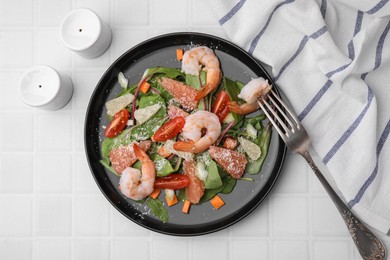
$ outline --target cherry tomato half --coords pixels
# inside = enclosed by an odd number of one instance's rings
[[[163,177],[157,177],[155,181],[154,186],[155,188],[166,189],[171,189],[176,190],[184,188],[188,186],[190,181],[188,177],[186,175],[180,174],[170,174],[170,175]]]
[[[182,117],[175,117],[164,124],[158,129],[154,135],[153,134],[152,140],[160,142],[166,141],[174,137],[181,131],[184,126],[186,120]]]
[[[227,104],[231,101],[229,96],[227,92],[225,91],[220,91],[216,97],[212,107],[212,112],[218,116],[221,123],[223,121],[229,112],[229,110]]]
[[[127,109],[122,109],[114,115],[114,117],[109,124],[106,129],[104,133],[105,136],[109,138],[112,138],[116,136],[123,131],[124,127],[125,128],[128,121],[128,119],[130,115]]]

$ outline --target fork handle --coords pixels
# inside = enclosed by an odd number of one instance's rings
[[[363,259],[386,259],[386,249],[382,241],[377,238],[350,210],[344,203],[337,194],[325,178],[324,176],[318,168],[310,155],[309,151],[304,151],[306,152],[300,153],[305,159],[308,163],[313,171],[316,175],[333,201],[340,213],[351,235],[353,240],[359,251]]]

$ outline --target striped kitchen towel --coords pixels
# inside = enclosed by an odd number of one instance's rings
[[[389,0],[280,0],[276,1],[262,0],[214,0],[209,3],[230,40],[245,49],[256,58],[268,65],[277,85],[290,102],[311,137],[313,147],[331,173],[335,183],[343,195],[349,207],[365,222],[386,234],[390,234],[390,141],[388,137],[390,132],[390,7]]]

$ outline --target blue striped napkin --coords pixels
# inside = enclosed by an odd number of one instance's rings
[[[230,40],[245,49],[256,58],[270,66],[272,74],[276,83],[287,98],[311,136],[313,147],[328,169],[350,208],[366,223],[388,235],[390,224],[390,142],[388,138],[390,131],[390,9],[389,0],[340,0],[336,1],[324,0],[286,0],[282,1],[256,0],[214,0],[209,3]]]

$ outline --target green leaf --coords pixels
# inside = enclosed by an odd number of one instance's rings
[[[263,130],[261,134],[255,142],[256,143],[260,146],[261,151],[261,155],[257,160],[253,161],[249,161],[247,165],[246,166],[245,172],[249,173],[250,174],[259,174],[268,152],[272,131],[270,125],[269,126],[268,124],[267,129]]]
[[[242,101],[238,96],[241,90],[238,86],[236,82],[228,78],[224,77],[223,80],[223,87],[227,92],[229,96],[232,101]]]
[[[138,102],[137,101],[138,106],[140,109],[151,106],[156,104],[160,104],[163,107],[165,107],[165,103],[163,98],[160,95],[156,94],[150,94],[146,96],[142,96]]]
[[[119,177],[121,176],[112,168],[113,167],[109,165],[111,164],[105,160],[100,160],[100,163],[107,169],[112,173]]]
[[[141,170],[142,166],[142,163],[138,160],[139,161],[135,161],[137,162],[133,164],[132,168],[134,168],[140,170]]]
[[[230,193],[233,189],[237,181],[229,176],[225,176],[227,177],[222,178],[222,185],[218,188],[210,189],[206,189],[204,194],[200,200],[200,203],[206,202],[213,198],[216,195],[221,192],[222,194],[222,192],[225,194]]]
[[[185,202],[186,198],[186,192],[185,187],[184,189],[180,189],[177,194],[177,197],[179,201],[184,202]]]
[[[108,160],[109,162],[109,155],[111,150],[120,146],[126,145],[130,143],[131,142],[130,138],[130,134],[129,134],[131,129],[127,129],[117,136],[113,138],[106,138],[102,143],[102,147],[101,149],[103,160],[107,161]]]
[[[185,84],[186,84],[198,90],[206,83],[206,72],[202,70],[199,75],[194,75],[186,74],[186,79]]]
[[[207,189],[212,189],[221,187],[223,183],[222,182],[221,178],[218,171],[217,164],[212,160],[210,160],[210,163],[208,169],[208,174],[205,182],[204,182],[206,190]]]
[[[163,105],[154,116],[144,123],[136,126],[131,129],[130,139],[140,141],[149,139],[161,126],[165,122],[166,110],[165,104],[163,99],[160,95],[156,94],[151,94],[147,96],[143,96],[140,100],[138,104],[140,109],[158,103]]]
[[[146,199],[146,203],[151,210],[154,215],[164,223],[168,222],[169,217],[168,216],[168,212],[161,201],[157,199],[154,199],[149,197]]]
[[[226,194],[227,194],[231,193],[234,188],[236,184],[236,182],[237,180],[231,177],[225,177],[224,180],[225,185],[224,186],[222,190],[221,189],[221,193]]]
[[[150,139],[153,135],[161,126],[165,121],[166,119],[162,117],[166,114],[161,115],[160,111],[162,111],[160,107],[159,113],[158,111],[151,119],[150,119],[146,122],[140,125],[133,127],[131,131],[130,138],[131,140],[135,140],[140,141]]]
[[[185,75],[181,70],[177,68],[160,67],[156,67],[154,68],[149,68],[145,76],[152,76],[159,74],[164,74],[162,75],[173,79],[180,77],[185,77]]]
[[[153,154],[151,157],[154,163],[156,171],[156,175],[159,177],[167,176],[168,175],[175,171],[174,170],[171,165],[169,161],[161,156],[157,154]]]
[[[234,101],[238,102],[239,101],[241,102],[242,100],[238,98],[238,96],[241,90],[237,84],[238,83],[234,81],[225,77],[223,79],[223,87],[227,92],[231,100]],[[242,121],[243,117],[244,116],[237,115],[236,113],[232,113],[233,116],[235,120],[236,124],[241,121]]]

